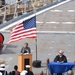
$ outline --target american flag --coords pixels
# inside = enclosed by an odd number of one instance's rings
[[[24,38],[36,38],[36,16],[35,16],[31,18],[26,20],[12,28],[13,29],[9,32],[11,33],[10,40],[9,39],[8,44],[12,42],[14,42],[20,40]]]

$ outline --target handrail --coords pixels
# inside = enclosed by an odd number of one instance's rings
[[[47,1],[43,0],[37,0],[35,1],[31,0],[27,1],[23,0],[15,3],[13,3],[9,5],[3,6],[5,7],[0,8],[0,24],[5,23],[5,22],[15,18],[24,14],[26,14],[31,11],[34,10],[34,7],[37,9],[43,6],[47,6],[45,5],[50,4],[56,1],[57,2],[59,1],[55,0],[45,0]],[[62,1],[64,0],[59,0]]]

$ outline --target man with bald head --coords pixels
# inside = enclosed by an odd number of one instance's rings
[[[63,53],[65,53],[61,50],[60,50],[58,55],[54,58],[54,62],[60,62],[64,63],[67,62],[67,58],[66,57]],[[62,73],[57,73],[57,75],[62,75]]]
[[[59,55],[58,55],[54,58],[54,62],[67,62],[67,58],[66,57],[63,53],[64,53],[61,49],[59,52]]]

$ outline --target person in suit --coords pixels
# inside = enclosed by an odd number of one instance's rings
[[[24,47],[22,47],[21,51],[22,55],[24,53],[31,53],[31,50],[29,46],[28,48],[28,43],[26,43],[25,42]]]
[[[67,62],[67,59],[65,55],[64,56],[64,51],[62,50],[60,50],[58,55],[54,58],[54,62],[59,62],[63,63]],[[62,73],[58,73],[57,75],[62,75]]]
[[[7,75],[20,75],[20,72],[18,70],[18,66],[16,64],[14,67],[14,70],[8,73],[10,74]]]
[[[58,55],[54,58],[54,62],[67,62],[67,58],[66,57],[63,53],[64,53],[61,49],[59,52],[59,55]]]

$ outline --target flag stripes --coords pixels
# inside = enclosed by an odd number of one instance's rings
[[[36,23],[35,18],[34,16],[32,19],[29,19],[25,22],[19,24],[12,28],[11,32],[9,33],[11,33],[10,40],[9,39],[8,43],[14,42],[20,40],[24,38],[36,38],[36,27],[35,23],[36,25],[35,21]],[[34,23],[33,24],[33,22],[34,22]],[[26,29],[25,30],[25,28],[26,28]]]

